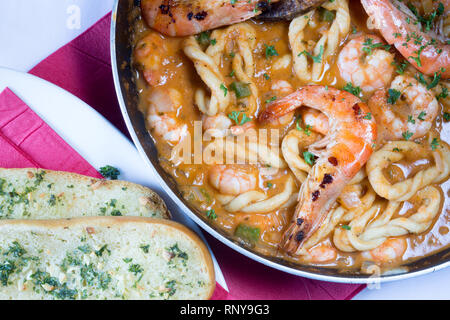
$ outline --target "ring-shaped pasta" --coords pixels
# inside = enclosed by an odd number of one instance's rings
[[[428,185],[441,181],[449,175],[450,171],[450,153],[447,146],[443,144],[432,153],[435,161],[435,165],[419,172],[413,177],[397,183],[391,184],[384,175],[383,170],[393,163],[397,162],[404,158],[404,152],[414,150],[420,147],[416,143],[408,141],[397,141],[388,143],[372,155],[366,165],[366,169],[370,183],[378,195],[386,199],[394,201],[406,201],[414,195],[421,189]]]

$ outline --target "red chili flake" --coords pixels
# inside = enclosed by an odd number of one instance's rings
[[[360,115],[361,113],[361,109],[358,103],[356,104],[352,107],[353,111],[354,109],[355,115]]]
[[[91,227],[86,227],[86,230],[88,234],[94,234],[95,233],[95,229]]]
[[[337,158],[333,157],[329,157],[328,160],[333,166],[337,166],[338,164],[338,162]]]
[[[320,194],[320,192],[321,191],[317,190],[313,192],[312,195],[312,200],[315,201],[319,198]]]

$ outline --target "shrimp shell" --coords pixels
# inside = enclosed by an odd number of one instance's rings
[[[273,120],[298,108],[303,105],[322,111],[330,120],[330,127],[328,135],[323,139],[311,145],[309,151],[319,157],[306,180],[302,185],[299,194],[299,202],[289,226],[283,237],[281,245],[288,253],[298,254],[303,244],[320,226],[326,215],[344,187],[358,172],[369,158],[373,151],[372,145],[376,138],[376,125],[374,119],[367,119],[368,107],[359,99],[348,92],[322,86],[315,86],[311,85],[302,88],[282,99],[271,103],[264,112],[260,115],[259,119],[262,123]]]

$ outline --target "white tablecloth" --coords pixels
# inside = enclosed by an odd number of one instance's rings
[[[79,35],[111,10],[114,0],[0,0],[0,66],[6,67],[26,72],[50,54]],[[354,299],[450,299],[450,268],[438,272],[412,279],[390,283],[381,284],[379,289],[365,289]]]

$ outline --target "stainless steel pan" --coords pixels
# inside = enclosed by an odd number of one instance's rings
[[[138,110],[138,95],[135,83],[135,71],[130,62],[132,51],[130,43],[130,35],[132,31],[133,18],[131,14],[132,10],[139,6],[139,0],[116,0],[112,18],[111,33],[111,53],[113,73],[117,95],[123,116],[131,136],[142,157],[155,172],[160,179],[161,186],[177,206],[205,230],[220,241],[242,254],[261,263],[279,270],[296,275],[319,280],[347,283],[371,283],[375,281],[388,281],[404,279],[436,271],[450,265],[450,248],[433,255],[421,259],[406,265],[409,271],[407,273],[381,276],[378,280],[367,275],[345,272],[336,269],[308,266],[292,263],[276,258],[262,255],[253,251],[249,248],[243,246],[219,229],[209,224],[202,214],[184,200],[173,179],[160,166],[155,145],[148,133],[145,126],[144,117]]]

